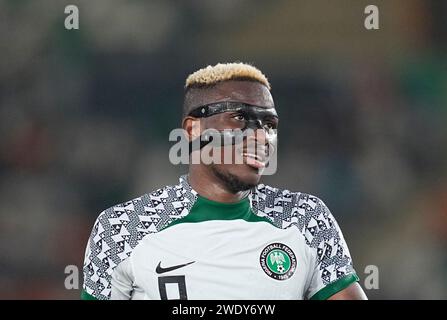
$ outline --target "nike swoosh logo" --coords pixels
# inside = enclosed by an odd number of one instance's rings
[[[157,266],[155,271],[156,271],[157,274],[160,274],[175,270],[186,266],[191,264],[195,262],[196,261],[194,261],[187,263],[173,266],[165,268],[161,267],[161,261],[160,261]]]

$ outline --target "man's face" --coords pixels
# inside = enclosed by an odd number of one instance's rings
[[[212,172],[220,179],[224,181],[232,192],[242,191],[251,188],[259,183],[262,171],[267,162],[268,157],[267,152],[271,154],[272,150],[268,151],[268,142],[266,138],[266,133],[263,129],[259,129],[254,133],[245,138],[242,143],[234,145],[229,145],[221,148],[221,162],[207,165]],[[227,81],[216,85],[213,88],[207,89],[206,94],[200,97],[200,101],[198,105],[203,105],[226,101],[239,102],[261,107],[271,111],[274,106],[273,99],[270,92],[267,87],[259,83],[250,81]],[[220,131],[228,129],[243,129],[247,121],[242,114],[238,112],[230,111],[216,114],[205,118],[200,118],[200,132],[210,129],[214,129]],[[266,125],[276,127],[278,120],[274,117],[269,117]],[[232,155],[231,164],[224,163],[224,154],[228,154],[230,151]],[[234,163],[237,156],[242,159],[243,164]],[[256,153],[253,147],[257,148]],[[206,146],[202,151],[205,151]]]

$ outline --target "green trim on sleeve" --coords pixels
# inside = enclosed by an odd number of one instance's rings
[[[97,298],[89,294],[84,290],[82,290],[81,295],[81,300],[98,300]]]
[[[311,297],[310,300],[326,300],[338,292],[346,288],[353,283],[358,282],[359,280],[358,276],[354,273],[353,274],[349,274],[329,284],[320,290]]]

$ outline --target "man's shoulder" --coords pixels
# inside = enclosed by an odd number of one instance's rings
[[[330,227],[332,224],[333,218],[329,209],[326,205],[323,200],[316,196],[308,193],[275,187],[263,184],[259,184],[257,187],[252,199],[252,205],[257,215],[266,216],[277,226],[281,228],[287,228],[293,225],[297,226],[303,233],[308,226],[315,224],[326,225]]]
[[[191,193],[188,193],[186,188],[179,185],[168,185],[130,200],[116,204],[101,212],[95,222],[86,251],[84,266],[85,283],[84,288],[88,290],[87,293],[102,299],[108,298],[110,294],[110,283],[111,275],[115,267],[130,256],[134,249],[145,236],[159,231],[173,220],[187,214],[193,200]]]
[[[296,208],[304,209],[304,211],[309,211],[313,210],[318,206],[325,206],[324,201],[315,195],[299,191],[292,191],[288,189],[280,188],[264,184],[259,184],[255,189],[255,197],[262,201],[266,208],[271,208],[284,206],[292,206]]]
[[[151,211],[155,212],[159,202],[161,202],[161,196],[172,186],[166,186],[133,198],[129,200],[117,203],[107,208],[100,212],[98,219],[99,220],[118,218],[131,215],[134,216],[143,216],[150,215]]]
[[[256,213],[261,216],[265,216],[271,220],[273,224],[282,229],[286,229],[290,227],[296,227],[303,236],[308,246],[317,250],[318,257],[320,260],[328,245],[334,248],[336,253],[349,252],[343,239],[342,233],[334,217],[329,209],[319,197],[310,194],[272,187],[267,185],[260,185],[256,188],[256,192],[253,201],[253,206]],[[339,249],[340,245],[344,248]]]
[[[97,218],[97,224],[101,224],[105,228],[110,228],[113,226],[120,229],[122,225],[127,229],[131,228],[136,232],[158,232],[165,224],[173,219],[183,216],[187,214],[194,201],[193,196],[182,184],[172,184],[157,189],[139,196],[127,201],[118,203],[102,211]]]

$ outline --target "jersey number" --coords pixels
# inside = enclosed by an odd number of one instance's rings
[[[178,300],[176,299],[168,299],[167,293],[166,284],[177,284],[179,292],[179,300],[187,300],[187,295],[185,277],[184,275],[182,276],[163,276],[158,278],[159,290],[160,296],[162,300]]]

